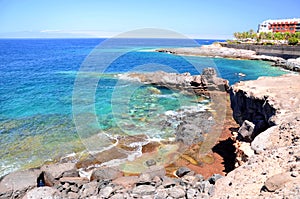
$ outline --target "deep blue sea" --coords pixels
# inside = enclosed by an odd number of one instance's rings
[[[126,72],[163,70],[171,72],[198,74],[205,67],[215,67],[221,77],[229,80],[231,84],[243,80],[251,80],[256,79],[260,76],[277,76],[287,73],[279,68],[273,67],[267,62],[216,58],[194,57],[183,57],[170,54],[154,52],[153,49],[164,47],[184,47],[211,44],[216,40],[197,40],[192,42],[183,40],[169,39],[119,39],[108,42],[104,39],[0,39],[0,176],[17,169],[38,166],[46,161],[50,161],[74,153],[79,153],[85,150],[98,150],[97,146],[102,149],[108,146],[95,143],[94,136],[101,132],[109,136],[118,136],[124,134],[145,134],[154,139],[165,139],[171,137],[172,131],[161,131],[157,122],[165,112],[179,109],[183,107],[193,106],[194,101],[189,96],[164,88],[138,85],[131,87],[118,81],[118,74]],[[246,77],[239,77],[237,73],[244,73]],[[120,130],[120,124],[127,126]],[[129,88],[130,92],[123,92]],[[201,105],[205,106],[205,99]]]

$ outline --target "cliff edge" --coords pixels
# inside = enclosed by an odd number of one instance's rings
[[[300,134],[300,106],[299,102],[300,96],[300,76],[291,74],[278,77],[262,77],[257,80],[237,83],[231,89],[231,104],[233,111],[234,118],[241,126],[238,132],[237,141],[239,146],[243,146],[244,157],[240,159],[240,166],[231,172],[226,177],[216,181],[216,188],[214,198],[297,198],[300,194]]]

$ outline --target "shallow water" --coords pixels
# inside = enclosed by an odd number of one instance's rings
[[[109,140],[121,135],[132,135],[147,134],[152,140],[173,139],[175,124],[163,129],[161,123],[165,120],[166,114],[184,107],[197,107],[198,111],[207,108],[208,104],[207,100],[197,100],[195,96],[187,96],[181,93],[165,88],[158,88],[151,86],[133,85],[118,81],[116,74],[130,71],[153,70],[163,69],[174,72],[197,74],[205,67],[216,67],[220,76],[229,80],[231,84],[241,80],[255,79],[260,76],[276,76],[286,73],[278,68],[272,67],[267,63],[259,61],[231,60],[218,58],[188,57],[182,57],[168,54],[153,52],[153,49],[161,47],[194,46],[183,40],[166,40],[156,39],[152,40],[132,39],[126,39],[104,48],[95,48],[104,39],[23,39],[19,40],[0,40],[0,176],[17,169],[41,165],[44,161],[57,159],[68,154],[75,153],[86,150],[95,151],[100,150],[113,143]],[[76,78],[85,78],[85,86],[77,93],[80,98],[74,97],[74,83]],[[101,144],[90,138],[100,133],[105,136],[100,138],[105,141]],[[121,55],[106,67],[104,67],[110,60],[112,55]],[[92,59],[88,56],[96,52],[100,52],[102,56]],[[81,120],[79,124],[74,122],[74,110]],[[198,40],[198,44],[208,44],[215,41]],[[78,75],[78,71],[88,64],[89,68]],[[97,82],[96,87],[87,87],[91,82]],[[239,77],[237,73],[245,73],[246,77]],[[99,68],[105,70],[99,73]]]

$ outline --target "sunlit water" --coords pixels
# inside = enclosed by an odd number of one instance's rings
[[[131,92],[129,100],[122,101],[122,97],[114,94],[115,90],[128,87],[129,83],[118,84],[117,74],[134,71],[140,66],[147,64],[155,69],[162,69],[161,65],[170,67],[173,71],[181,73],[188,72],[195,75],[204,68],[209,67],[217,68],[220,76],[229,80],[231,84],[241,80],[248,80],[255,79],[261,76],[276,76],[286,73],[278,68],[272,67],[267,62],[257,61],[235,60],[216,58],[190,57],[182,57],[169,54],[153,52],[153,49],[163,47],[176,47],[189,46],[183,40],[141,39],[137,40],[131,39],[124,40],[119,44],[115,44],[108,48],[99,50],[110,52],[128,52],[116,60],[105,69],[104,74],[91,72],[85,74],[85,78],[100,78],[95,93],[95,104],[87,103],[84,98],[74,102],[72,98],[74,85],[77,73],[89,54],[104,39],[37,39],[19,40],[0,40],[0,176],[17,169],[41,165],[44,161],[57,159],[68,154],[75,153],[86,150],[86,140],[102,131],[112,138],[121,135],[133,135],[146,134],[151,139],[174,139],[174,127],[162,128],[161,124],[169,112],[189,107],[207,108],[209,102],[204,99],[200,101],[193,96],[187,96],[181,93],[165,88],[149,86],[140,86],[135,90]],[[73,120],[72,103],[80,104],[80,112],[85,116],[96,114],[97,123],[85,124],[90,127],[78,134]],[[113,111],[115,106],[125,103],[128,110],[124,112]],[[213,40],[197,40],[200,45],[213,43]],[[107,61],[110,57],[101,57],[97,61]],[[246,77],[239,77],[237,73],[245,73]],[[96,112],[90,112],[92,105]],[[113,96],[118,96],[117,99],[112,100]],[[81,92],[89,92],[88,89]]]

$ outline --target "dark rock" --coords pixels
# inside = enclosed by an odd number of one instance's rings
[[[218,179],[220,179],[224,177],[225,176],[223,176],[219,174],[214,174],[207,180],[211,183],[209,184],[213,184],[214,185]]]
[[[33,199],[31,198],[39,199],[50,198],[57,199],[62,198],[62,196],[58,191],[58,190],[51,187],[50,187],[44,186],[46,187],[38,187],[31,190],[27,192],[23,199]]]
[[[1,180],[0,185],[0,199],[15,198],[20,198],[29,190],[37,186],[37,179],[41,172],[39,169],[28,169],[30,170],[19,171],[11,173],[7,175]]]
[[[112,180],[122,176],[123,174],[118,168],[110,167],[103,167],[101,168],[95,169],[92,173],[91,177],[91,181],[96,180]]]
[[[156,161],[154,159],[150,159],[145,162],[145,163],[148,167],[156,165]]]
[[[189,168],[185,167],[181,167],[176,171],[176,175],[179,177],[182,177],[187,174],[191,171]]]
[[[45,181],[44,172],[40,172],[42,173],[38,176],[37,181],[37,187],[41,187],[45,186]]]
[[[231,107],[233,111],[233,117],[238,124],[242,126],[243,122],[246,120],[253,123],[254,127],[253,132],[251,136],[251,141],[261,132],[265,130],[270,127],[275,125],[272,118],[275,114],[275,110],[268,102],[268,97],[266,96],[263,98],[255,98],[251,96],[252,95],[241,90],[235,89],[233,86],[230,90]]]

